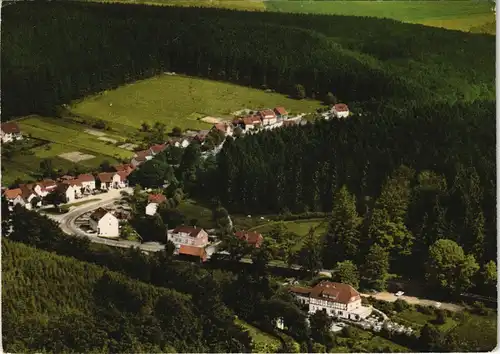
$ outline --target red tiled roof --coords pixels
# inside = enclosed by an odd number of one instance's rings
[[[202,228],[198,228],[187,226],[177,226],[173,231],[173,233],[180,233],[180,232],[189,234],[192,237],[196,237],[203,230]]]
[[[135,159],[139,161],[143,160],[147,159],[145,158],[152,155],[150,149],[146,149],[148,150],[144,150],[136,152]]]
[[[57,185],[55,181],[50,179],[47,179],[40,181],[35,184],[39,185],[43,188],[51,188],[57,186]]]
[[[250,116],[243,118],[243,123],[246,125],[250,125],[261,124],[261,119],[257,116]]]
[[[109,183],[112,181],[113,177],[116,174],[113,172],[101,172],[103,173],[99,173],[97,177],[100,181],[105,183]]]
[[[148,201],[152,203],[156,203],[159,204],[166,201],[167,199],[164,195],[160,194],[149,194],[148,197]]]
[[[88,182],[95,181],[95,179],[93,175],[89,174],[81,174],[76,178],[82,182]]]
[[[226,133],[227,127],[228,127],[226,123],[218,123],[214,125],[214,128],[224,133]]]
[[[273,109],[275,110],[274,111],[279,115],[287,115],[288,113],[285,109],[284,107],[277,107]]]
[[[116,172],[127,171],[131,171],[135,168],[130,164],[121,164],[119,165],[114,165],[113,168],[114,168]]]
[[[296,125],[296,122],[291,120],[283,120],[283,126],[289,126]]]
[[[191,246],[185,245],[181,245],[179,249],[179,254],[184,255],[195,256],[201,258],[203,261],[206,260],[207,255],[205,249],[202,247]]]
[[[349,110],[347,105],[342,103],[340,104],[336,104],[332,107],[336,110],[334,111],[341,112],[348,112]]]
[[[1,131],[3,131],[5,133],[13,133],[15,134],[20,133],[20,129],[18,124],[15,122],[9,122],[1,124]]]
[[[154,154],[157,154],[165,150],[166,146],[165,144],[158,144],[151,146],[150,149]]]
[[[312,288],[292,287],[289,291],[300,294],[309,294],[309,297],[320,299],[325,301],[341,303],[346,304],[360,299],[360,294],[351,286],[347,284],[326,281],[322,281]]]
[[[271,119],[276,117],[276,115],[273,111],[269,109],[265,109],[258,112],[259,115],[264,119]]]
[[[17,188],[13,189],[6,189],[4,192],[4,196],[8,199],[14,199],[18,196],[22,194],[22,190],[20,188]]]
[[[261,244],[263,240],[263,236],[259,233],[252,231],[239,231],[234,234],[239,238],[239,239],[247,241],[249,244],[254,245],[257,247]]]

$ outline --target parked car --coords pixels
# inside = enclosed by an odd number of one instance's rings
[[[395,296],[399,296],[397,297],[404,295],[404,292],[402,291],[397,291],[399,292],[395,293]]]

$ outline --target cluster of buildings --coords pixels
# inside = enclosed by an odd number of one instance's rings
[[[167,231],[167,240],[171,241],[175,246],[174,254],[187,258],[194,258],[201,262],[205,262],[208,258],[208,255],[206,249],[209,244],[209,235],[204,229],[190,226],[179,226],[174,229]],[[235,233],[235,237],[245,241],[250,245],[259,248],[263,241],[263,236],[258,233],[250,231],[239,231]]]
[[[16,122],[5,122],[7,123],[2,123],[0,126],[0,139],[2,143],[7,143],[19,140],[22,140],[23,137],[19,126]]]
[[[128,175],[135,169],[129,164],[118,165],[113,166],[114,172],[105,172],[93,174],[81,174],[77,176],[64,175],[57,180],[47,179],[38,182],[26,184],[20,184],[18,188],[8,189],[3,189],[3,195],[7,200],[12,208],[19,203],[28,209],[41,206],[43,200],[49,193],[56,192],[61,193],[64,197],[64,203],[70,203],[84,196],[95,193],[96,190],[105,191],[112,189],[124,188],[128,186]],[[100,185],[97,189],[98,182]]]

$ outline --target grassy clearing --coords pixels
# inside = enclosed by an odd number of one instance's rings
[[[53,118],[32,116],[18,121],[23,133],[30,134],[36,138],[59,144],[65,147],[65,152],[78,151],[85,150],[90,152],[90,154],[96,153],[101,155],[104,154],[108,156],[120,158],[131,158],[134,154],[127,150],[119,148],[112,143],[100,140],[98,136],[86,133],[85,128],[80,125],[75,123],[71,124],[63,120]],[[116,135],[109,135],[107,133],[105,137],[120,141]]]
[[[464,0],[464,1],[447,0],[441,1],[294,1],[272,0],[265,3],[267,11],[289,12],[319,14],[329,14],[355,16],[367,16],[392,19],[410,23],[416,23],[431,26],[467,31],[474,27],[495,21],[495,16],[491,9],[491,4],[486,2]]]
[[[199,204],[192,200],[185,200],[178,206],[178,210],[185,216],[187,224],[193,219],[196,219],[196,226],[206,229],[210,229],[215,227],[215,224],[212,219],[212,211],[208,208]]]
[[[139,128],[142,122],[147,122],[151,124],[157,121],[164,123],[169,130],[176,126],[186,129],[208,129],[211,125],[198,120],[204,116],[229,117],[232,112],[247,108],[273,107],[281,105],[293,112],[311,112],[320,106],[320,102],[311,100],[295,100],[276,93],[267,93],[261,90],[215,81],[178,75],[174,76],[161,75],[156,77],[126,85],[111,91],[107,91],[72,104],[71,109],[73,113],[104,120],[113,124],[118,123],[132,127]]]
[[[464,320],[452,330],[462,341],[468,344],[467,348],[472,352],[476,351],[480,352],[485,351],[491,351],[497,346],[497,314],[494,313],[488,316],[470,315],[468,314]]]
[[[302,246],[305,237],[308,233],[311,227],[315,228],[315,237],[321,237],[326,231],[328,226],[324,219],[307,219],[309,220],[304,220],[284,221],[283,223],[287,230],[287,231],[295,233],[298,237],[293,241],[295,242],[292,248],[293,250],[298,251]],[[260,225],[252,228],[251,230],[261,232],[265,238],[267,232],[268,232],[276,225],[281,222],[272,222]]]
[[[247,330],[252,339],[254,346],[253,352],[258,353],[277,353],[281,346],[280,340],[271,335],[266,333],[247,323],[239,319],[235,319],[235,323],[245,330]]]

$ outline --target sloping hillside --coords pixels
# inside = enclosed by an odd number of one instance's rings
[[[7,352],[30,352],[34,351],[67,352],[206,352],[211,350],[204,335],[206,328],[202,322],[202,316],[192,303],[189,296],[168,289],[156,287],[130,279],[101,267],[44,251],[2,238],[2,313],[3,347]],[[226,345],[227,352],[235,350]]]

